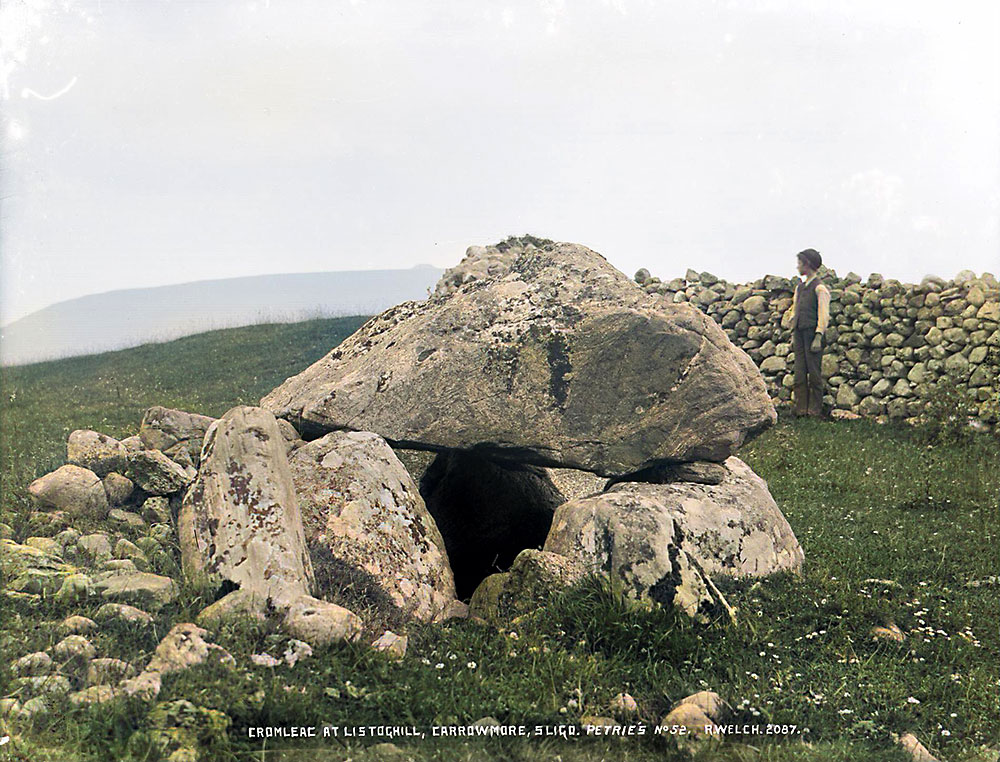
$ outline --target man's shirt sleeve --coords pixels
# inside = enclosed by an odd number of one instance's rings
[[[825,334],[829,320],[829,309],[831,296],[827,287],[823,284],[819,284],[816,289],[818,305],[818,311],[817,332]]]

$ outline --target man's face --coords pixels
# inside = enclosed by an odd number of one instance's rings
[[[798,256],[796,260],[797,264],[797,272],[801,275],[806,276],[809,272],[809,268],[801,258]]]

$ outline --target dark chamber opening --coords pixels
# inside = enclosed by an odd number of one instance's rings
[[[549,531],[555,508],[565,500],[544,469],[534,466],[491,460],[467,451],[449,451],[438,454],[420,479],[420,492],[443,537],[455,580],[458,599],[467,600],[485,577],[493,573],[507,570],[519,552],[527,548],[541,548]]]

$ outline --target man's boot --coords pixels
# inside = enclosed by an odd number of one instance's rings
[[[796,417],[801,417],[808,414],[809,399],[808,398],[808,385],[804,383],[798,383],[793,386],[793,399],[794,403],[793,412]]]

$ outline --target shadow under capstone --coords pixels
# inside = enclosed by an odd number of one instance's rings
[[[566,500],[543,468],[521,464],[493,461],[466,451],[451,451],[438,454],[419,480],[420,492],[443,537],[455,580],[458,599],[468,599],[482,580],[491,573],[507,570],[519,552],[527,548],[541,548],[550,529],[555,508]]]

